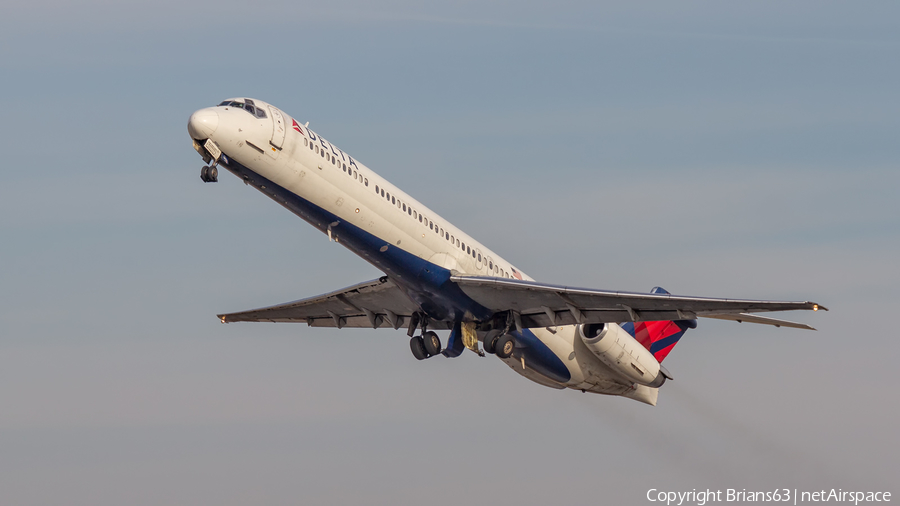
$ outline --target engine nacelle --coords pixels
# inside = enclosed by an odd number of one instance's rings
[[[642,385],[655,388],[660,386],[665,382],[667,375],[660,364],[650,352],[629,334],[615,323],[578,325],[578,332],[585,346],[606,365],[629,380]]]

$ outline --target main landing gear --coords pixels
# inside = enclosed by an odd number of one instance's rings
[[[503,359],[509,358],[513,353],[515,346],[515,338],[510,334],[502,334],[502,331],[494,329],[488,332],[485,336],[483,342],[484,351],[488,353],[494,354]]]
[[[416,359],[421,360],[440,354],[442,350],[440,340],[436,333],[432,331],[426,331],[420,336],[415,336],[410,339],[410,347],[412,352]]]
[[[426,331],[422,335],[414,336],[410,339],[410,347],[413,355],[419,360],[423,360],[437,355],[442,353],[441,342],[436,333],[432,331]],[[513,334],[503,334],[498,330],[488,332],[483,341],[484,352],[495,354],[502,359],[509,358],[513,353],[516,343]]]
[[[217,166],[213,165],[211,166],[204,166],[201,170],[201,174],[200,176],[202,181],[207,183],[212,182],[218,182],[218,171]]]

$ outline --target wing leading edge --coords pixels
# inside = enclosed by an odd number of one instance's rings
[[[519,313],[522,327],[540,327],[586,323],[613,323],[643,321],[686,320],[704,317],[815,330],[808,325],[749,314],[750,313],[799,310],[828,310],[816,303],[807,301],[800,302],[730,299],[683,296],[660,293],[643,293],[587,289],[500,278],[467,276],[452,276],[451,281],[455,282],[467,295],[478,303],[496,312],[512,310]]]

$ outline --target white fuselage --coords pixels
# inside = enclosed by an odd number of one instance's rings
[[[197,111],[191,118],[188,129],[195,140],[212,139],[223,154],[219,164],[303,218],[400,282],[420,287],[428,311],[446,311],[439,292],[430,300],[428,292],[438,292],[435,283],[425,279],[423,272],[444,271],[459,274],[531,279],[507,261],[328,141],[273,106],[254,99],[255,108],[265,111],[265,118],[237,107],[221,106]],[[531,329],[533,334],[564,366],[568,374],[544,375],[521,356],[503,360],[513,369],[532,380],[547,386],[626,396],[655,405],[657,389],[634,384],[612,371],[584,347],[576,326]],[[465,308],[458,317],[471,319],[484,316]]]

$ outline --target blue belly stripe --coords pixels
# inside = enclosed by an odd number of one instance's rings
[[[520,356],[524,356],[526,366],[551,379],[561,383],[567,383],[571,378],[571,374],[566,366],[558,356],[529,329],[524,329],[520,332],[516,331],[512,333],[516,339],[517,344],[516,353]]]

